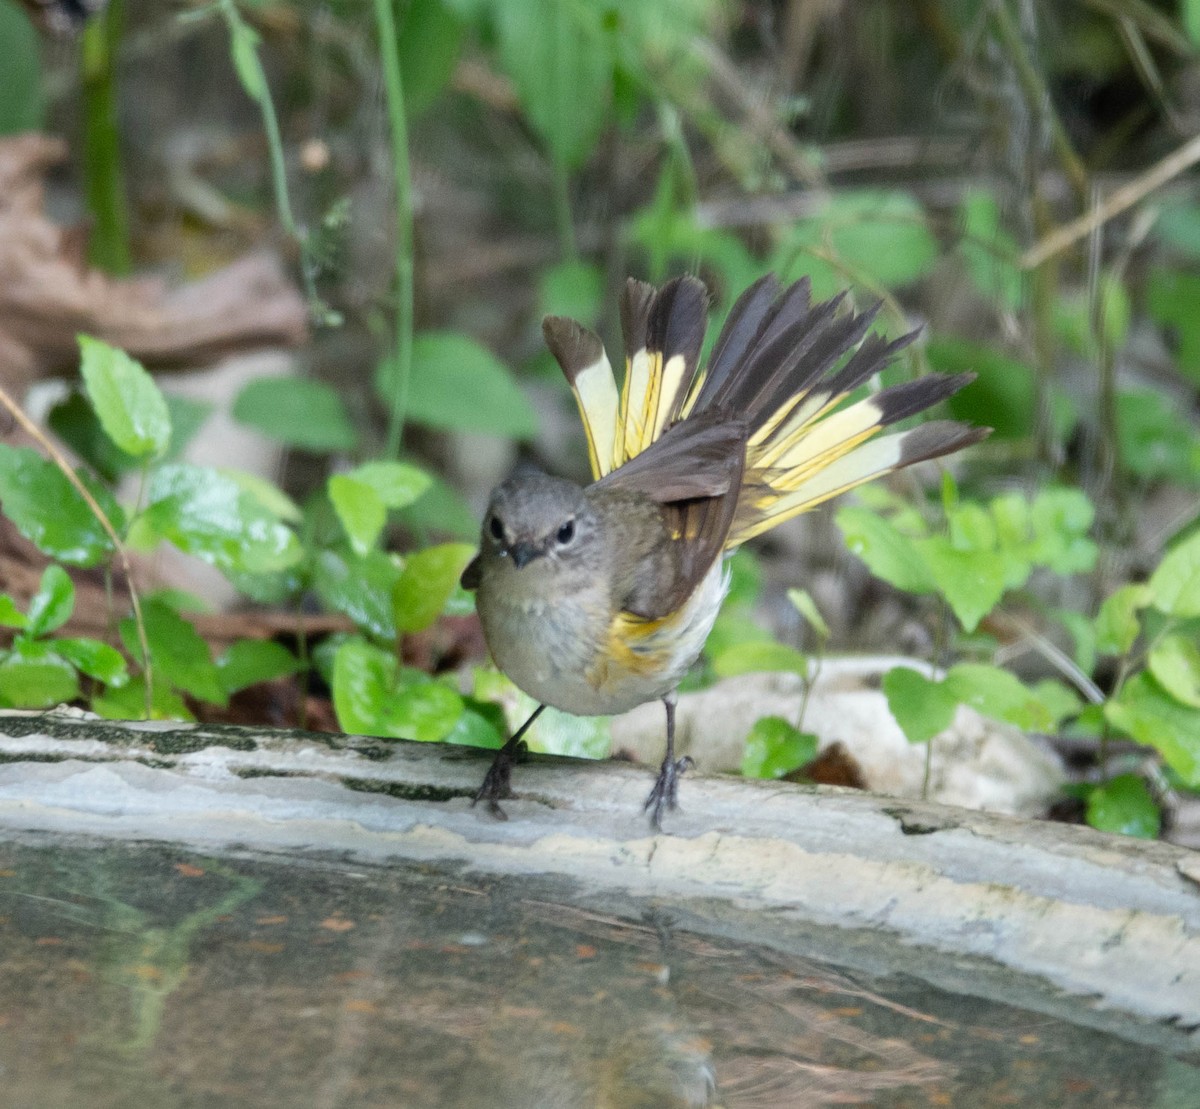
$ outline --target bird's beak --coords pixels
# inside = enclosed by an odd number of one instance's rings
[[[522,541],[518,541],[508,548],[508,552],[513,561],[513,565],[518,569],[524,568],[527,564],[543,552],[534,544]]]

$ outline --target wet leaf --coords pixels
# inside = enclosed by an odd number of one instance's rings
[[[32,638],[43,636],[63,625],[70,617],[74,609],[75,597],[74,585],[66,571],[56,564],[50,564],[43,572],[38,590],[31,599],[27,615],[26,634]]]
[[[1087,797],[1086,820],[1089,825],[1102,831],[1156,840],[1161,828],[1161,813],[1143,779],[1136,774],[1125,774],[1091,790]]]
[[[88,396],[104,431],[116,446],[130,456],[141,458],[163,456],[170,443],[172,430],[167,404],[159,388],[141,365],[122,351],[100,340],[81,334],[78,339],[81,351],[81,373]]]
[[[747,737],[741,765],[742,776],[765,779],[776,779],[809,762],[815,757],[817,749],[817,737],[801,732],[785,719],[777,716],[766,716],[756,721]]]
[[[477,549],[469,544],[452,543],[429,547],[408,556],[402,572],[394,587],[392,597],[395,626],[399,632],[417,632],[433,624],[443,611],[449,599],[454,592],[463,571]]]

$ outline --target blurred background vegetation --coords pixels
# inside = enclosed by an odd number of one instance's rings
[[[455,586],[489,488],[521,457],[582,481],[587,461],[567,388],[540,339],[543,313],[573,315],[620,349],[615,307],[623,280],[697,272],[713,292],[712,338],[735,295],[769,268],[788,281],[809,274],[818,297],[848,289],[857,305],[883,301],[878,328],[894,334],[925,327],[892,375],[973,369],[979,380],[949,402],[953,416],[996,428],[938,490],[906,480],[838,513],[840,531],[873,574],[846,554],[829,511],[771,538],[739,567],[701,681],[758,668],[803,669],[801,650],[901,648],[954,669],[943,681],[893,675],[885,691],[910,740],[928,739],[958,703],[1105,751],[1078,797],[1099,824],[1154,835],[1169,791],[1200,788],[1200,580],[1198,387],[1200,383],[1200,0],[463,0],[165,3],[113,0],[72,35],[40,34],[23,5],[0,0],[6,75],[0,86],[0,135],[40,128],[68,139],[71,161],[50,183],[50,209],[61,223],[87,222],[90,264],[115,275],[151,271],[189,279],[263,246],[282,253],[304,292],[313,331],[292,375],[259,378],[227,400],[234,417],[287,449],[275,478],[288,497],[259,508],[293,537],[297,552],[267,564],[214,553],[168,506],[187,478],[163,464],[185,424],[203,438],[203,412],[181,420],[147,449],[89,450],[116,419],[89,388],[89,404],[62,402],[51,425],[106,479],[141,470],[149,493],[128,531],[146,547],[162,537],[218,566],[248,598],[293,610],[320,604],[353,622],[311,652],[343,728],[376,734],[497,744],[505,723],[492,703],[514,695],[478,664],[466,695],[456,666],[481,662],[479,643],[452,623],[471,603]],[[226,702],[244,679],[307,670],[310,645],[289,639],[286,659],[217,656],[201,641],[186,666],[155,658],[160,715]],[[45,643],[78,672],[76,690],[110,713],[135,713],[148,689],[140,677],[96,675]],[[801,731],[770,726],[743,769],[769,777],[793,771],[812,753]],[[142,644],[125,630],[128,658],[173,639],[187,604],[150,599]],[[26,665],[50,626],[13,603],[11,667]],[[37,694],[0,674],[0,703],[56,703],[65,687]],[[1155,748],[1155,760],[1113,761],[1104,745],[1122,738]],[[604,754],[608,740],[588,723],[559,747]]]

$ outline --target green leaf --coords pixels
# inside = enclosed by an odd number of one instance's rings
[[[479,522],[474,511],[461,495],[444,481],[433,477],[429,490],[412,505],[401,512],[401,519],[410,529],[418,534],[431,532],[437,535],[467,541],[477,541],[479,533]]]
[[[726,678],[748,673],[769,672],[794,672],[802,676],[808,673],[808,660],[805,655],[791,647],[773,641],[735,643],[712,659],[712,667],[717,677]]]
[[[946,691],[954,695],[959,703],[968,705],[984,716],[1011,723],[1023,729],[1044,731],[1053,727],[1056,721],[1045,703],[1013,674],[1000,668],[983,664],[963,663],[954,666],[947,673],[944,683]]]
[[[1195,383],[1200,384],[1200,316],[1194,308],[1200,301],[1200,274],[1159,268],[1151,271],[1148,282],[1146,306],[1151,316],[1165,329],[1173,343],[1176,365]]]
[[[1111,724],[1120,729],[1138,742],[1157,749],[1187,787],[1193,789],[1200,789],[1200,710],[1184,705],[1172,697],[1147,673],[1138,673],[1123,686],[1117,698],[1110,699],[1105,705],[1105,716]]]
[[[5,0],[0,0],[0,43],[4,44],[4,79],[0,81],[0,135],[12,135],[43,130],[44,102],[38,38],[27,16],[14,4]]]
[[[854,274],[888,288],[910,284],[930,270],[938,255],[937,244],[927,226],[924,212],[918,202],[909,194],[898,190],[838,190],[819,219],[823,233],[829,237],[835,257]]]
[[[466,336],[451,332],[426,332],[417,336],[413,343],[412,370],[407,410],[410,420],[433,427],[483,432],[519,438],[531,438],[537,431],[536,413],[503,364],[490,352]],[[385,403],[389,400],[393,386],[394,365],[389,359],[380,365],[377,386]]]
[[[464,32],[464,22],[453,9],[439,0],[412,0],[404,14],[398,37],[398,51],[403,83],[405,109],[411,118],[421,115],[434,103],[450,79],[459,55]]]
[[[560,262],[542,273],[539,283],[539,310],[541,315],[565,316],[590,325],[599,318],[603,305],[604,275],[598,267],[577,260]]]
[[[1036,377],[1031,367],[988,346],[941,334],[931,339],[925,350],[931,367],[941,373],[975,372],[978,378],[947,400],[947,406],[956,419],[993,428],[996,437],[1002,439],[1023,439],[1033,435],[1037,400]],[[1064,440],[1077,421],[1074,404],[1062,389],[1052,388],[1050,392],[1051,418],[1056,439]]]
[[[1151,603],[1153,596],[1150,586],[1143,584],[1128,584],[1115,590],[1102,604],[1094,622],[1095,634],[1095,650],[1102,654],[1125,655],[1130,651],[1140,631],[1138,611]]]
[[[464,711],[463,698],[455,691],[418,670],[399,666],[394,656],[359,639],[352,639],[342,644],[334,658],[333,699],[339,726],[348,733],[412,739],[427,742],[442,740],[450,735]]]
[[[581,166],[592,152],[607,115],[611,96],[611,63],[603,23],[604,13],[602,5],[567,3],[562,0],[525,0],[519,3],[501,3],[493,7],[501,65],[513,80],[527,119],[548,150],[552,159],[569,169]]]
[[[81,672],[113,688],[119,688],[129,680],[128,669],[124,657],[111,645],[89,638],[59,638],[51,641],[54,652],[69,662]]]
[[[11,707],[29,709],[45,708],[74,700],[79,694],[77,674],[71,664],[51,651],[44,643],[18,642],[10,652],[0,657],[0,703]]]
[[[742,776],[763,779],[777,779],[811,761],[817,753],[817,737],[802,733],[781,716],[766,716],[756,721],[747,737],[741,767]]]
[[[910,743],[925,743],[951,725],[959,702],[958,695],[943,682],[932,680],[907,667],[895,667],[883,676],[882,685],[891,713]]]
[[[145,680],[139,675],[129,680],[127,684],[118,688],[108,687],[103,694],[92,699],[91,710],[104,718],[123,720],[145,720]],[[194,717],[178,693],[171,689],[164,681],[154,681],[151,715],[155,720],[171,720],[194,721]]]
[[[28,623],[26,615],[19,610],[11,597],[7,594],[0,594],[0,626],[18,629],[24,629]]]
[[[1150,578],[1149,585],[1153,598],[1154,606],[1167,614],[1182,618],[1200,616],[1200,529],[1188,538],[1174,546],[1163,559]]]
[[[64,569],[52,563],[43,572],[38,590],[30,601],[27,617],[26,633],[31,639],[43,636],[63,625],[70,617],[74,609],[75,591],[73,583]]]
[[[498,706],[466,699],[467,707],[443,741],[447,743],[491,749],[497,749],[503,746],[507,732],[502,711]]]
[[[418,467],[404,462],[376,461],[363,464],[350,471],[349,476],[373,489],[385,506],[390,509],[403,509],[413,504],[427,492],[433,483],[433,477]]]
[[[216,661],[218,679],[226,694],[231,695],[249,686],[294,674],[302,669],[302,665],[295,655],[281,644],[270,640],[255,640],[244,639],[235,641]]]
[[[393,589],[393,607],[395,626],[400,633],[409,633],[419,631],[431,625],[441,614],[457,585],[464,569],[477,550],[473,545],[452,543],[426,548],[407,557],[403,570]]]
[[[1164,479],[1195,486],[1200,479],[1200,437],[1187,413],[1169,396],[1159,391],[1127,389],[1119,393],[1116,401],[1120,458],[1124,467],[1137,476],[1149,479]]]
[[[1050,730],[1058,726],[1063,720],[1077,716],[1085,706],[1080,696],[1071,688],[1058,680],[1046,678],[1037,682],[1030,691],[1033,696],[1040,704],[1049,722],[1043,730]]]
[[[915,540],[902,533],[889,521],[870,509],[857,506],[847,506],[838,510],[835,519],[845,538],[848,549],[864,561],[873,574],[902,590],[915,593],[930,593],[936,589],[937,584]]]
[[[317,380],[288,376],[254,378],[243,388],[234,402],[232,413],[235,419],[286,445],[314,452],[342,452],[354,450],[360,437],[348,416],[341,398],[331,386]]]
[[[1177,633],[1173,633],[1164,637],[1156,643],[1149,655],[1148,668],[1160,685],[1178,701],[1194,708],[1200,708],[1200,647],[1194,638]]]
[[[808,623],[819,640],[827,640],[831,633],[829,627],[818,608],[815,601],[807,590],[793,588],[787,591],[788,598],[797,611]]]
[[[1087,798],[1086,819],[1090,826],[1102,831],[1148,839],[1157,839],[1161,828],[1161,813],[1143,779],[1135,774],[1123,774],[1090,791]]]
[[[314,568],[314,586],[323,603],[347,616],[362,629],[381,640],[394,640],[397,634],[393,614],[392,593],[401,571],[391,557],[376,550],[361,559],[331,550],[319,552]]]
[[[1011,581],[1012,559],[1001,552],[957,549],[944,536],[933,536],[914,542],[939,592],[943,595],[965,630],[971,632],[976,629],[981,619],[989,613],[1001,599]]]
[[[81,352],[81,373],[88,396],[104,431],[117,447],[129,455],[139,458],[162,456],[166,451],[171,440],[171,425],[166,402],[160,390],[143,367],[124,352],[100,340],[81,334],[78,339]]]
[[[155,685],[163,681],[201,700],[220,705],[227,704],[227,696],[210,655],[208,646],[192,624],[169,607],[152,600],[143,604],[143,618],[154,671]],[[126,648],[138,663],[143,662],[134,619],[126,618],[120,622],[119,630]]]
[[[108,536],[85,502],[61,471],[30,448],[16,448],[0,443],[0,506],[19,531],[45,554],[72,565],[91,566],[103,561],[113,552]],[[124,516],[109,493],[83,480],[118,532],[124,525]]]
[[[299,523],[303,518],[303,514],[298,505],[273,482],[259,475],[236,469],[221,467],[216,472],[232,481],[270,514],[280,520],[292,523]]]
[[[155,469],[147,489],[150,503],[141,520],[142,527],[222,570],[250,573],[268,573],[288,569],[304,556],[296,535],[257,499],[242,490],[236,482],[212,469],[174,462]]]
[[[356,554],[363,557],[374,547],[385,525],[387,512],[385,505],[373,488],[349,475],[337,474],[329,478],[327,485],[329,499]]]

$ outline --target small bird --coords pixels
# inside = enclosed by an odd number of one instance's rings
[[[630,278],[620,305],[627,366],[620,395],[600,338],[570,318],[550,316],[543,321],[544,338],[572,386],[586,433],[593,483],[586,487],[536,472],[517,474],[494,489],[482,525],[479,554],[464,571],[462,585],[473,590],[486,641],[496,665],[540,705],[498,753],[476,798],[504,819],[498,800],[511,796],[511,766],[526,731],[547,705],[578,715],[614,715],[659,698],[666,707],[666,754],[645,806],[654,829],[677,803],[677,779],[692,762],[674,757],[676,686],[701,653],[729,584],[723,558],[744,542],[849,489],[905,466],[951,453],[982,439],[990,430],[939,420],[883,436],[880,431],[943,400],[971,381],[974,375],[927,375],[848,404],[842,403],[915,339],[916,331],[890,341],[868,330],[879,308],[840,311],[846,294],[813,305],[807,277],[782,290],[773,274],[754,283],[735,303],[702,371],[698,365],[707,322],[708,290],[693,276],[678,277],[658,288]]]

